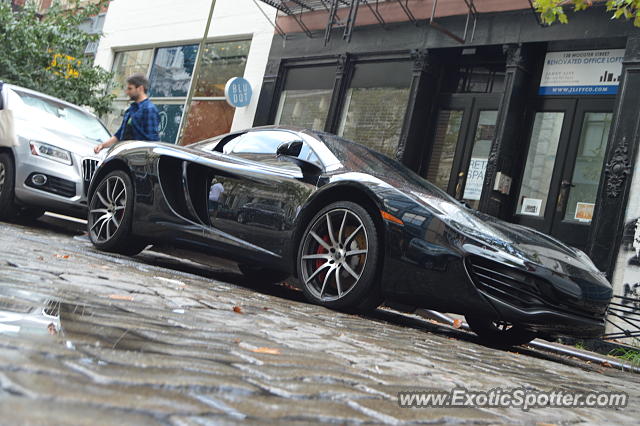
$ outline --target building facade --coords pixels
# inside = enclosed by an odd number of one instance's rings
[[[228,132],[233,129],[251,127],[253,121],[272,38],[275,9],[265,4],[257,4],[251,0],[217,0],[198,75],[193,75],[200,42],[203,37],[212,0],[193,0],[181,3],[169,0],[130,0],[111,2],[104,24],[103,35],[97,49],[95,63],[114,72],[115,76],[112,92],[116,97],[111,114],[103,119],[112,132],[119,126],[124,111],[131,102],[124,96],[125,80],[130,74],[141,72],[148,76],[150,83],[150,97],[159,109],[161,118],[160,136],[163,142],[187,144]],[[234,108],[225,101],[224,88],[231,77],[245,77],[253,86],[253,98],[247,107]],[[187,96],[191,85],[196,85],[192,100],[186,109]]]
[[[479,210],[511,222],[529,226],[585,251],[613,281],[615,295],[632,297],[618,303],[638,309],[640,271],[629,274],[629,268],[640,267],[640,226],[634,235],[640,201],[629,203],[639,135],[640,31],[627,21],[611,20],[602,5],[577,13],[569,13],[569,24],[542,25],[528,0],[498,0],[314,1],[264,1],[280,10],[254,125],[288,124],[328,131],[365,144],[400,161],[453,196]],[[637,238],[637,248],[626,240]],[[625,214],[628,205],[636,210]],[[618,252],[627,260],[618,260]]]

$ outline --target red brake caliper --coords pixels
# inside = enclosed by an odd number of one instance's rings
[[[315,263],[316,270],[321,267],[324,263],[328,262],[328,260],[324,259],[317,259]],[[318,247],[316,251],[316,254],[325,254],[329,252],[322,245],[318,245]],[[324,271],[319,274],[320,278],[323,282],[326,275],[326,271],[325,273]],[[329,236],[327,235],[323,237],[323,239],[326,243],[329,243]]]

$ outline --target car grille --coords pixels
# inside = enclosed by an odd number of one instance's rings
[[[543,281],[527,274],[505,266],[497,262],[492,261],[476,256],[470,256],[469,259],[470,272],[473,280],[480,289],[485,291],[491,295],[520,307],[543,304],[539,281]]]
[[[469,256],[468,261],[468,268],[472,279],[478,288],[490,295],[516,306],[525,308],[544,305],[553,307],[558,310],[577,315],[599,316],[603,315],[607,305],[606,303],[590,303],[585,301],[571,300],[566,296],[559,295],[550,283],[546,280],[533,275],[478,256]]]
[[[84,194],[86,195],[88,191],[90,183],[94,175],[100,161],[93,159],[84,159],[82,163],[82,175],[84,183]]]

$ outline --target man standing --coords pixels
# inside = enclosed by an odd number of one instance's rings
[[[149,82],[147,78],[142,74],[134,74],[127,79],[127,84],[126,93],[133,102],[125,112],[123,121],[120,127],[110,139],[98,145],[94,148],[94,152],[98,153],[102,150],[110,147],[120,141],[126,140],[159,141],[158,127],[159,125],[159,116],[157,108],[149,99],[147,93]]]

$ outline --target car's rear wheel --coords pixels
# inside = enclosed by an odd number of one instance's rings
[[[520,345],[528,343],[536,338],[536,333],[526,329],[518,325],[503,321],[470,315],[465,316],[465,317],[470,328],[484,341],[495,346],[503,346],[507,347]]]
[[[11,156],[5,152],[6,153],[0,153],[0,220],[11,220],[15,219],[18,213],[19,209],[14,200],[15,176],[15,169],[13,160]]]
[[[286,272],[270,269],[243,264],[239,264],[238,267],[244,276],[252,282],[259,283],[266,283],[270,284],[279,283],[283,281],[288,278],[290,274]]]
[[[98,185],[92,196],[89,204],[88,225],[89,236],[94,246],[101,250],[128,255],[135,255],[139,253],[146,247],[147,243],[132,236],[131,231],[131,226],[133,214],[134,194],[133,187],[129,175],[121,170],[114,170],[105,176]]]
[[[367,210],[356,203],[345,201],[339,201],[331,204],[317,213],[309,223],[301,239],[297,260],[298,276],[302,282],[305,295],[310,301],[333,309],[363,311],[374,310],[382,301],[377,273],[380,247],[378,233],[373,219]]]

